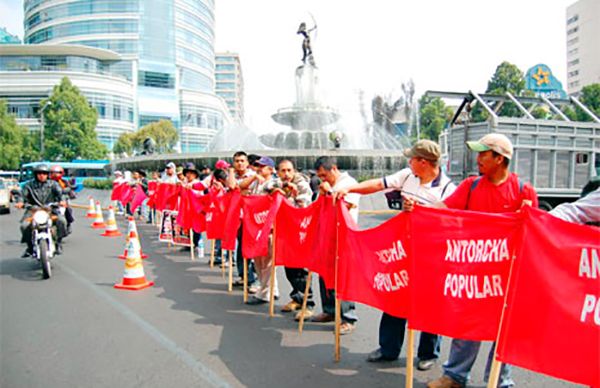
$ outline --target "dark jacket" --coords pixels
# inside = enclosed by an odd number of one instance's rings
[[[57,182],[49,179],[43,183],[34,179],[25,184],[23,189],[22,198],[24,204],[32,206],[42,207],[51,203],[57,203],[61,201],[63,190]]]

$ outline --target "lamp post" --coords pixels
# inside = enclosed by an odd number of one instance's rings
[[[52,104],[52,102],[51,101],[47,101],[43,106],[40,111],[40,119],[41,123],[40,136],[41,146],[40,144],[41,157],[42,161],[44,158],[44,129],[45,125],[44,120],[44,112],[46,108]]]

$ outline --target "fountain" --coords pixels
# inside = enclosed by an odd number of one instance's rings
[[[402,150],[409,145],[408,138],[398,139],[381,126],[365,123],[364,127],[351,131],[342,124],[341,115],[335,108],[325,105],[322,101],[319,89],[319,76],[310,41],[310,33],[316,29],[316,25],[309,30],[303,22],[297,33],[304,37],[302,45],[304,54],[301,65],[295,70],[296,101],[290,106],[279,109],[271,116],[274,121],[290,128],[276,133],[269,133],[258,136],[250,129],[242,125],[233,125],[218,132],[210,145],[208,152],[188,154],[166,155],[156,155],[152,158],[141,156],[113,162],[113,168],[126,169],[141,167],[151,169],[163,169],[166,161],[192,161],[199,165],[205,164],[211,166],[219,159],[230,159],[232,154],[239,150],[272,157],[277,160],[284,158],[293,160],[299,169],[311,170],[317,158],[324,155],[335,156],[341,169],[346,170],[359,179],[382,175],[397,171],[406,165],[406,161],[402,154]]]

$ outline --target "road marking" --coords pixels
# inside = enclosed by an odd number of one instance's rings
[[[99,297],[108,303],[125,317],[138,326],[164,348],[178,357],[187,365],[202,379],[215,387],[230,387],[230,385],[207,366],[200,361],[196,360],[194,356],[179,346],[155,327],[126,306],[118,301],[87,279],[75,271],[64,263],[59,264],[55,262],[54,265],[58,266],[96,294]]]

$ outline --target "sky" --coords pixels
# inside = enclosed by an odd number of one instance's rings
[[[402,83],[413,79],[417,96],[428,90],[455,91],[485,91],[489,79],[498,65],[505,60],[515,64],[523,71],[539,63],[547,64],[566,89],[566,42],[565,19],[566,9],[574,0],[309,0],[216,0],[216,50],[240,53],[245,84],[246,124],[255,131],[261,133],[281,128],[269,118],[277,109],[293,105],[295,95],[294,73],[302,58],[302,37],[296,34],[299,24],[304,21],[310,27],[316,22],[318,28],[312,38],[313,53],[319,70],[323,104],[339,109],[349,126],[359,125],[359,91],[364,91],[368,111],[371,98],[377,94],[398,98]],[[22,37],[22,0],[0,0],[0,25]]]

